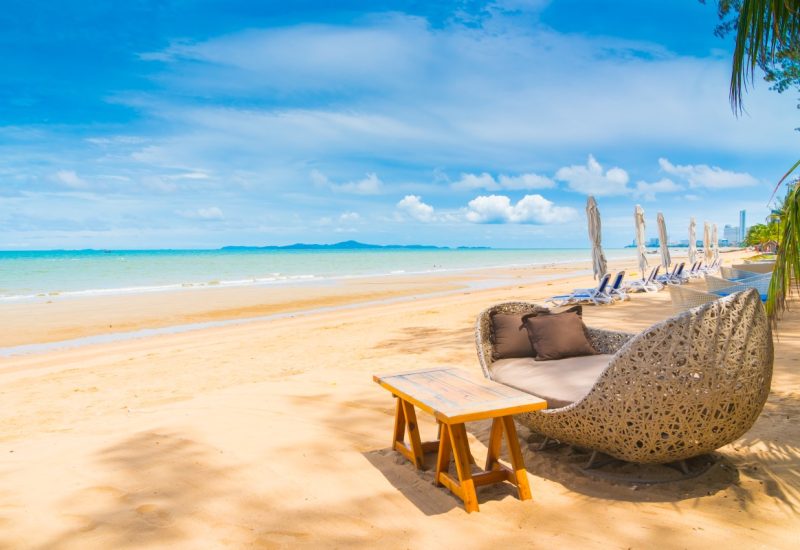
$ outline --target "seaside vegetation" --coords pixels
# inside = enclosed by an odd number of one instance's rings
[[[718,10],[721,21],[715,32],[721,36],[731,31],[736,32],[730,87],[730,99],[734,112],[738,115],[743,112],[743,96],[748,84],[754,81],[756,66],[764,71],[765,79],[772,84],[771,88],[780,93],[790,88],[800,90],[800,0],[718,0]],[[787,194],[768,225],[774,223],[777,229],[777,251],[775,265],[769,288],[766,308],[771,318],[775,320],[787,308],[787,296],[794,282],[796,288],[800,290],[798,279],[800,275],[800,185],[793,175],[800,165],[800,159],[778,180],[770,202],[785,181],[788,186]]]

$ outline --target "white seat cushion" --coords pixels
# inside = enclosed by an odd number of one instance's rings
[[[498,360],[491,364],[490,369],[493,380],[531,394],[546,400],[550,409],[563,407],[579,400],[588,394],[594,384],[608,365],[613,355],[601,354],[546,361],[536,361],[532,358],[515,358]]]

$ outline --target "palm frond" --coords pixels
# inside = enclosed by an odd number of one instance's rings
[[[790,190],[785,199],[783,214],[780,221],[780,230],[779,247],[776,257],[775,266],[768,290],[766,307],[768,315],[774,321],[786,310],[788,297],[794,279],[795,288],[800,292],[800,184],[795,184]]]
[[[800,160],[798,160],[781,178],[778,182],[775,187],[768,203],[772,201],[781,185],[788,177],[790,175],[800,166]]]
[[[787,48],[798,45],[798,32],[800,32],[800,0],[743,0],[737,24],[737,32],[733,57],[730,90],[730,102],[737,113],[742,112],[742,99],[748,83],[753,81],[755,70],[761,61],[773,60],[778,49]]]

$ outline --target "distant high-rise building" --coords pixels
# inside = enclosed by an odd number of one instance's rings
[[[728,241],[729,245],[735,245],[739,243],[740,228],[728,225],[725,225],[723,231],[723,239]]]
[[[743,243],[745,241],[746,233],[746,210],[740,210],[739,215],[738,239],[739,243]]]

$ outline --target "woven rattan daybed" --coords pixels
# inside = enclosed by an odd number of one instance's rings
[[[601,452],[621,460],[637,463],[669,463],[705,454],[736,440],[752,426],[763,407],[769,392],[772,374],[773,352],[770,326],[757,291],[746,290],[684,312],[653,326],[637,335],[587,328],[586,337],[601,355],[537,362],[530,358],[493,361],[492,315],[496,313],[528,313],[547,308],[530,303],[510,302],[489,307],[478,316],[476,331],[477,349],[481,367],[486,377],[548,400],[549,409],[517,416],[517,420],[534,431],[561,442]]]

